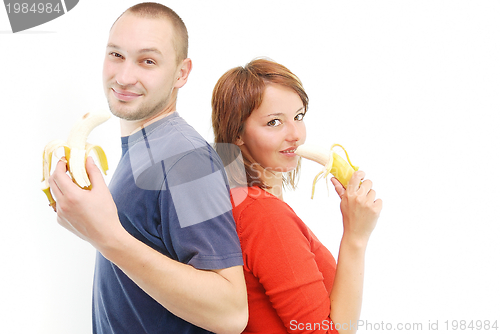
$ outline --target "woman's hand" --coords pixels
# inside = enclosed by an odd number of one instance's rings
[[[347,186],[346,190],[339,181],[333,178],[331,180],[337,192],[341,199],[341,211],[343,216],[344,234],[344,238],[348,238],[357,244],[366,245],[379,217],[382,207],[382,199],[375,199],[376,194],[372,187],[372,181],[368,180],[362,181],[366,174],[362,171],[356,171],[353,175]]]

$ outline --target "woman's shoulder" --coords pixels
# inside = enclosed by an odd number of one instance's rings
[[[266,191],[257,187],[241,187],[231,189],[231,199],[233,206],[233,214],[239,234],[246,233],[264,233],[264,231],[279,230],[296,230],[302,234],[307,231],[307,227],[288,204],[282,200]]]
[[[285,202],[267,191],[258,187],[237,187],[231,189],[231,199],[233,207],[233,212],[241,213],[241,212],[249,210],[255,211],[253,210],[259,211],[272,208],[275,210],[288,210],[293,211]]]

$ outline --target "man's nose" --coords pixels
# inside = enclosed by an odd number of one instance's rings
[[[135,67],[133,63],[129,61],[124,61],[119,67],[116,76],[117,85],[118,84],[122,86],[134,85],[137,81],[137,75]]]

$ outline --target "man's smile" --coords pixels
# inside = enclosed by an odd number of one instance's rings
[[[132,92],[123,90],[121,90],[115,88],[111,88],[115,97],[119,100],[122,101],[131,101],[141,96],[143,95]]]

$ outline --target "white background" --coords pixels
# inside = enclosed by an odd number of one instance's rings
[[[443,333],[446,320],[500,320],[500,248],[498,167],[500,108],[500,1],[307,1],[185,1],[165,1],[184,19],[190,34],[190,52],[195,67],[186,86],[180,90],[178,111],[210,142],[210,94],[217,79],[231,67],[243,65],[255,57],[266,56],[286,65],[301,78],[311,100],[307,118],[308,142],[328,146],[334,143],[343,143],[355,164],[367,172],[385,206],[368,248],[366,280],[362,319],[373,324],[372,332],[390,323],[422,323],[425,333],[429,322],[438,322]],[[107,107],[101,84],[102,61],[109,28],[120,13],[136,2],[83,0],[71,11],[52,22],[12,35],[4,6],[0,10],[0,93],[2,160],[0,167],[2,182],[0,249],[1,283],[0,325],[2,333],[86,334],[91,332],[91,291],[95,249],[57,225],[55,217],[40,189],[42,153],[46,141],[65,138],[76,119],[88,111]],[[329,198],[324,183],[318,184],[314,201],[310,199],[310,182],[321,166],[305,161],[299,190],[287,196],[288,202],[336,256],[342,229],[338,198],[331,185]],[[107,153],[112,172],[120,156],[119,124],[114,118],[93,131],[88,141],[101,144]]]

